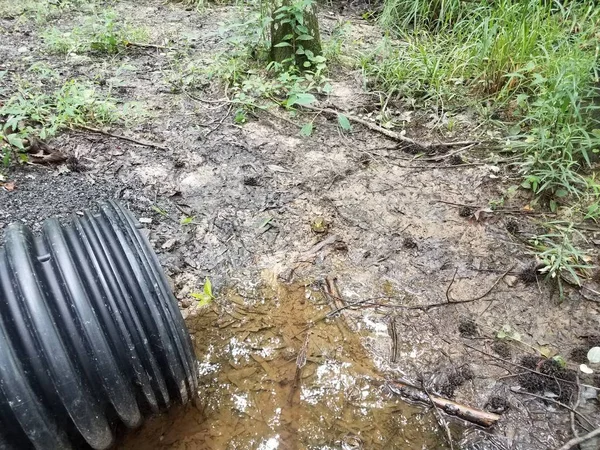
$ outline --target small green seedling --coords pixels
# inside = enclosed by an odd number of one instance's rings
[[[194,292],[190,293],[190,296],[198,301],[198,306],[203,307],[210,305],[214,299],[212,292],[212,285],[210,280],[207,276],[204,283],[202,292]]]

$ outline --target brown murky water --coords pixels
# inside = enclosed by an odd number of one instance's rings
[[[233,291],[226,293],[212,307],[194,311],[186,319],[194,339],[200,366],[201,382],[197,404],[151,420],[141,429],[129,435],[120,448],[125,449],[169,448],[174,449],[439,449],[446,447],[434,417],[424,409],[409,405],[394,397],[388,392],[365,352],[358,336],[349,329],[341,318],[321,320],[335,306],[327,304],[321,292],[298,284],[289,286],[275,284],[271,287],[258,289],[254,297],[242,296]]]

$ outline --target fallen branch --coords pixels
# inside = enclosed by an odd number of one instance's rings
[[[488,427],[492,426],[500,419],[499,415],[474,408],[454,402],[454,401],[430,394],[416,386],[404,381],[389,381],[387,384],[392,392],[409,400],[434,405],[447,414],[483,427]]]
[[[359,117],[344,113],[343,115],[349,120],[362,125],[387,137],[396,141],[410,144],[425,149],[429,147],[442,146],[471,146],[479,144],[480,141],[449,142],[434,144],[423,144],[394,131],[384,128]],[[337,111],[329,108],[320,108],[309,105],[302,105],[303,108],[318,112],[336,115],[341,114]]]
[[[103,130],[83,125],[77,125],[76,127],[90,132],[100,134],[114,138],[134,143],[143,146],[160,149],[161,150],[169,150],[168,147],[163,146],[152,142],[144,141],[139,140],[121,135],[114,134]]]
[[[568,450],[582,443],[592,439],[597,436],[600,436],[600,428],[598,428],[587,434],[580,437],[572,439],[556,450]]]

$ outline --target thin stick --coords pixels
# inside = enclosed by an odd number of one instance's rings
[[[579,385],[579,376],[576,377],[577,385],[577,391],[576,395],[577,395],[576,401],[573,407],[573,409],[570,413],[571,428],[574,436],[575,438],[579,437],[575,422],[575,413],[578,407],[579,406],[581,393]]]
[[[204,138],[207,138],[208,136],[219,128],[230,114],[233,107],[233,104],[231,104],[226,112],[217,124],[217,125],[210,129],[204,136]]]
[[[450,293],[450,289],[455,280],[456,270],[453,277],[452,281],[448,287],[446,291],[446,297],[450,303],[463,302],[471,302],[479,300],[487,296],[503,278],[515,268],[516,264],[513,264],[510,268],[500,275],[496,280],[490,287],[489,289],[479,296],[466,300],[456,300],[451,297]]]
[[[426,158],[414,158],[415,161],[431,162],[435,162],[443,160],[453,156],[464,152],[476,146],[479,142],[475,143],[471,143],[467,142],[463,147],[457,150],[448,153],[443,155],[430,157]],[[458,143],[454,143],[455,147]]]
[[[410,169],[428,169],[432,170],[437,169],[455,169],[467,167],[483,166],[486,163],[470,163],[451,165],[406,165],[395,163],[390,162],[389,164],[393,165],[397,167],[405,168]]]
[[[191,99],[202,103],[215,104],[222,104],[218,107],[221,107],[231,102],[230,100],[226,98],[218,100],[213,100],[205,99],[198,97],[195,96],[191,94],[186,90],[182,88],[182,92]]]
[[[127,46],[131,46],[143,48],[153,48],[158,49],[173,50],[177,50],[177,48],[163,46],[161,45],[151,44],[147,44],[132,42],[127,42]]]
[[[577,415],[586,422],[592,427],[596,426],[588,419],[588,418],[574,409],[567,405],[554,399],[539,395],[525,391],[519,391],[511,388],[511,392],[527,395],[546,401],[548,401],[559,406],[568,410],[573,414]]]
[[[143,146],[155,148],[166,151],[170,148],[151,142],[138,140],[136,139],[120,135],[118,135],[95,128],[83,125],[76,125],[77,128],[91,132],[130,142]]]
[[[344,114],[349,120],[360,124],[389,138],[399,142],[403,142],[425,148],[437,145],[451,146],[480,144],[480,141],[473,141],[456,143],[448,142],[450,143],[428,144],[424,145],[412,139],[390,130],[384,128],[378,125],[372,123],[366,120],[352,115]],[[320,108],[309,105],[302,105],[303,108],[323,113],[338,115],[340,113],[334,109],[326,108]]]
[[[592,439],[597,436],[600,436],[600,428],[598,428],[583,436],[576,438],[572,439],[556,450],[568,450],[582,443]]]

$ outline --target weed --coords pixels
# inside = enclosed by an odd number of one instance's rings
[[[570,2],[560,7],[554,2],[500,0],[494,2],[424,1],[388,0],[381,20],[402,42],[386,39],[369,55],[359,60],[367,79],[385,91],[419,99],[426,107],[428,102],[447,107],[477,107],[484,100],[496,110],[503,111],[506,119],[515,122],[519,131],[509,142],[508,149],[523,157],[518,169],[525,180],[524,186],[532,189],[538,195],[565,191],[577,198],[592,187],[589,178],[582,174],[589,167],[593,154],[600,150],[599,121],[594,111],[598,109],[597,34],[600,29],[600,12],[593,1]],[[409,23],[413,30],[405,31]]]
[[[194,292],[190,293],[190,296],[198,301],[198,306],[201,307],[207,306],[211,304],[215,297],[213,296],[212,289],[212,285],[210,280],[207,276],[204,283],[202,292]]]
[[[9,18],[18,18],[19,22],[23,22],[29,20],[33,20],[38,24],[44,24],[52,20],[59,18],[64,12],[81,5],[85,0],[63,0],[59,2],[50,0],[22,0],[18,2],[12,1],[6,1],[0,2],[0,17]]]
[[[57,54],[82,53],[95,52],[109,54],[115,54],[121,52],[132,42],[143,43],[148,41],[149,35],[147,29],[132,27],[119,19],[117,13],[113,11],[108,11],[100,16],[93,15],[83,26],[75,28],[67,33],[55,27],[51,28],[44,33],[44,39],[49,52]]]
[[[543,201],[555,212],[568,215],[569,221],[576,218],[597,220],[600,216],[600,186],[592,170],[600,148],[600,88],[598,70],[599,54],[597,40],[600,30],[600,11],[594,1],[560,2],[501,0],[478,0],[467,2],[456,0],[387,0],[380,20],[390,33],[372,52],[356,57],[369,84],[388,93],[414,99],[419,106],[438,109],[468,108],[480,112],[480,122],[507,130],[506,150],[513,154],[516,161],[512,166],[522,178],[521,187],[532,191],[538,202]],[[553,228],[551,233],[537,237],[532,244],[550,278],[560,280],[566,273],[578,283],[577,274],[586,270],[584,255],[573,246],[573,230]]]
[[[3,165],[8,166],[14,149],[19,153],[19,157],[24,158],[26,144],[33,138],[37,137],[43,140],[56,135],[60,131],[73,126],[91,123],[114,123],[120,118],[120,113],[113,99],[101,97],[93,87],[87,84],[71,80],[49,94],[33,89],[20,88],[0,109],[0,115],[3,119],[4,124],[0,130],[0,146],[2,144]]]
[[[296,105],[308,104],[315,101],[314,92],[330,93],[331,89],[326,77],[326,57],[314,54],[305,48],[304,43],[311,38],[303,24],[303,11],[313,3],[309,0],[300,0],[281,7],[275,13],[276,19],[290,26],[292,32],[283,37],[280,47],[292,47],[297,58],[290,58],[281,62],[269,62],[270,36],[270,28],[273,20],[266,2],[253,3],[251,10],[243,10],[242,15],[230,23],[221,26],[218,33],[225,47],[212,61],[208,66],[193,62],[184,67],[173,66],[176,72],[171,78],[171,82],[176,88],[201,87],[214,80],[218,80],[225,84],[232,101],[237,107],[234,121],[239,124],[245,123],[250,112],[257,108],[267,108],[274,103],[291,109]],[[312,127],[304,127],[304,135],[312,134]]]
[[[530,239],[529,243],[535,254],[541,261],[542,267],[537,271],[558,282],[561,299],[564,295],[562,281],[566,281],[577,286],[581,286],[581,277],[587,277],[588,273],[593,267],[589,262],[590,258],[586,253],[578,249],[573,243],[573,236],[583,239],[583,236],[575,229],[571,223],[557,222],[552,222],[545,225],[550,231],[547,233],[536,236]]]

